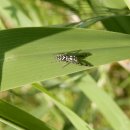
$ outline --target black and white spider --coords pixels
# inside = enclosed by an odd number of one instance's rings
[[[85,66],[92,66],[92,64],[85,60],[85,58],[91,55],[93,55],[89,52],[81,52],[81,50],[77,50],[79,51],[73,51],[66,53],[60,53],[56,55],[56,59],[59,61],[68,63],[69,64],[70,63],[77,64]]]

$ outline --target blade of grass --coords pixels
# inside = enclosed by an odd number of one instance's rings
[[[105,93],[102,89],[98,88],[96,82],[88,75],[84,77],[83,78],[79,84],[78,85],[78,86],[83,93],[92,101],[96,104],[99,110],[104,116],[113,128],[115,130],[129,130],[130,128],[130,122],[128,118],[126,116],[122,111],[116,104],[112,99],[112,98]]]
[[[63,113],[69,120],[74,126],[77,130],[93,130],[90,126],[79,117],[77,116],[79,115],[77,115],[68,108],[61,103],[50,93],[42,86],[36,83],[31,84],[37,89],[39,90],[49,97],[55,104]]]
[[[130,51],[130,35],[123,34],[104,31],[90,30],[83,29],[67,28],[52,28],[47,27],[45,28],[31,28],[15,29],[3,31],[0,32],[0,49],[1,47],[0,56],[0,62],[1,90],[6,90],[10,89],[34,82],[40,81],[55,77],[72,73],[79,71],[85,70],[91,68],[91,67],[82,66],[75,64],[70,64],[63,68],[65,64],[64,62],[57,62],[56,58],[56,54],[59,53],[73,51],[80,50],[86,53],[88,52],[92,54],[92,55],[88,57],[87,56],[85,60],[89,62],[93,65],[92,67],[107,63],[120,60],[127,59],[130,57],[129,53]]]
[[[130,17],[128,16],[117,16],[115,17],[111,17],[104,19],[101,20],[101,21],[107,30],[117,32],[125,33],[130,34],[130,27],[129,29]]]
[[[39,130],[54,130],[53,128],[49,128],[46,123],[45,123],[31,115],[22,110],[21,110],[18,108],[12,105],[8,104],[9,103],[2,101],[4,100],[0,100],[0,121],[19,130],[34,130],[38,129]]]

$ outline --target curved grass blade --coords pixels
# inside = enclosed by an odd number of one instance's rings
[[[74,126],[77,130],[94,130],[85,122],[77,115],[68,108],[61,103],[56,99],[55,98],[55,97],[50,94],[44,87],[36,83],[32,84],[35,88],[39,90],[49,97],[55,104],[63,113],[69,120]]]
[[[15,128],[19,130],[37,130],[35,129],[42,130],[54,130],[53,128],[49,128],[45,123],[31,115],[16,107],[7,103],[8,102],[4,102],[3,100],[0,100],[0,121]]]
[[[130,121],[126,116],[116,104],[104,91],[97,87],[97,85],[95,81],[88,75],[84,77],[83,78],[79,84],[78,85],[78,86],[83,93],[92,101],[95,103],[96,103],[97,107],[99,110],[104,116],[113,128],[115,130],[129,130],[130,128]]]

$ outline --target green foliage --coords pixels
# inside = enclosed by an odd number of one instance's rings
[[[36,128],[39,129],[53,130],[55,129],[50,129],[48,126],[47,127],[45,123],[35,118],[34,116],[30,115],[27,113],[21,110],[20,109],[13,106],[1,100],[0,101],[0,121],[1,121],[8,124],[17,129],[21,130],[26,129],[31,130],[35,130]]]
[[[0,3],[0,29],[6,29],[0,31],[0,99],[0,122],[1,120],[0,130],[28,129],[33,130],[39,129],[40,130],[54,130],[52,129],[61,130],[126,130],[130,130],[130,120],[127,118],[130,117],[130,73],[129,60],[117,63],[114,62],[121,60],[128,59],[130,50],[130,30],[129,25],[130,21],[129,14],[129,2],[126,0],[99,0],[28,0],[2,0]],[[89,63],[93,66],[87,66],[59,61],[57,61],[56,56],[58,54],[67,54],[71,55],[72,51],[75,56],[82,54],[92,54],[87,57],[83,57],[84,63]],[[102,65],[110,63],[109,65]]]
[[[54,96],[53,96],[46,90],[40,85],[38,84],[33,84],[34,87],[37,87],[35,88],[41,91],[45,94],[51,98],[51,99],[57,106],[66,116],[72,123],[75,127],[76,128],[79,130],[79,129],[86,130],[91,130],[93,129],[86,124],[88,123],[86,123],[82,120],[74,113],[66,107],[56,100]]]
[[[115,130],[120,130],[124,129],[125,130],[130,129],[130,122],[129,120],[119,108],[111,98],[112,97],[110,97],[102,90],[99,89],[101,88],[98,88],[94,80],[88,75],[88,76],[83,77],[82,81],[78,85],[81,90],[85,95],[89,97],[91,101],[92,101],[96,104],[98,108],[104,116]],[[87,84],[89,85],[86,85]]]

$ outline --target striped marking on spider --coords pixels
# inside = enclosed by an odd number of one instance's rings
[[[69,64],[72,63],[73,64],[77,64],[85,66],[94,66],[92,64],[85,60],[85,58],[92,55],[90,52],[81,52],[81,50],[77,50],[79,51],[73,51],[66,53],[58,53],[56,56],[57,61],[62,62],[66,62],[67,63],[64,67]]]

